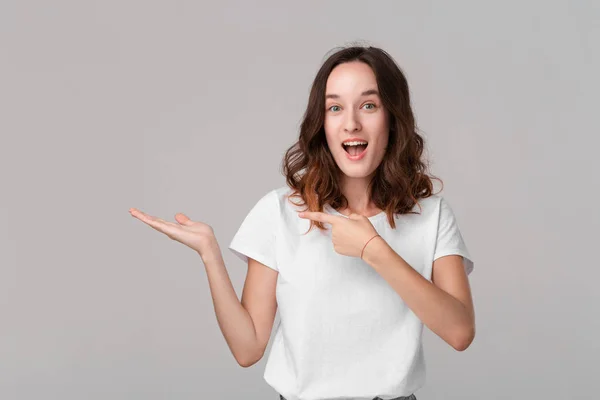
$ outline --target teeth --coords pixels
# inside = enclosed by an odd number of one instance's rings
[[[349,142],[344,142],[343,145],[348,146],[365,145],[367,145],[367,142],[356,141],[353,141]]]

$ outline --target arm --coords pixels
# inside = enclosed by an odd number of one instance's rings
[[[438,258],[433,264],[432,283],[416,271],[401,257],[380,237],[375,237],[365,249],[363,259],[377,271],[392,287],[401,297],[407,305],[427,327],[458,351],[463,351],[468,347],[474,338],[475,332],[475,320],[471,295],[468,280],[464,270],[461,256],[453,255]]]
[[[249,367],[261,359],[269,340],[277,306],[275,296],[275,288],[278,272],[273,270],[250,258],[248,260],[248,271],[241,302],[238,298],[227,272],[218,243],[215,239],[211,244],[210,249],[202,258],[206,270],[218,324],[231,351],[240,366]]]

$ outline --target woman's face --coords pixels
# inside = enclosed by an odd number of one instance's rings
[[[376,78],[370,66],[361,62],[354,61],[337,65],[329,75],[326,86],[324,129],[328,146],[338,166],[348,178],[370,178],[383,159],[388,142],[389,130],[388,112],[383,106],[379,96]],[[361,142],[366,142],[368,146],[345,146],[341,143],[353,138]]]

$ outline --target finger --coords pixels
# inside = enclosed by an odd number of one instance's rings
[[[148,214],[144,213],[139,210],[132,208],[131,210],[130,208],[130,213],[135,217],[137,217],[145,222],[148,221],[152,221],[161,223],[173,226],[175,226],[175,224],[169,221],[164,220],[160,218],[152,216]]]
[[[298,213],[301,218],[309,219],[315,221],[323,222],[332,224],[337,221],[339,221],[339,218],[344,218],[342,217],[336,216],[321,212],[313,212],[305,211],[305,212]]]
[[[352,212],[348,217],[353,220],[360,220],[366,218],[361,214],[356,213]]]
[[[131,209],[130,210],[130,214],[135,217],[143,221],[143,222],[154,221],[159,221],[160,219],[147,214],[137,209],[133,208]]]
[[[176,221],[180,224],[186,226],[192,224],[193,222],[191,219],[184,214],[182,213],[177,213],[175,216]]]
[[[173,233],[172,228],[176,225],[172,223],[164,220],[163,219],[146,214],[136,209],[131,209],[130,211],[131,215],[137,218],[148,225],[157,230],[163,233],[169,234],[169,235]]]

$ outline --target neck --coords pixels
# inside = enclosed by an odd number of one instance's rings
[[[342,211],[340,210],[343,214],[349,214],[353,212],[363,215],[370,216],[381,211],[371,202],[370,195],[368,187],[371,177],[359,178],[355,178],[345,177],[342,183],[341,188],[343,194],[348,201],[348,207]]]

